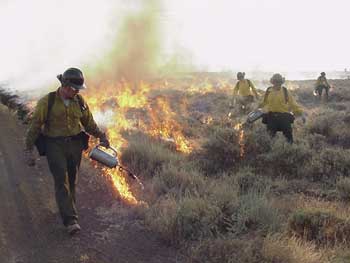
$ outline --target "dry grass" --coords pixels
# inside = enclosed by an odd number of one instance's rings
[[[318,250],[315,245],[311,243],[307,243],[301,240],[292,237],[290,238],[285,236],[281,234],[275,235],[269,235],[264,241],[262,252],[263,256],[267,262],[276,263],[302,263],[330,263],[329,259],[325,252]]]

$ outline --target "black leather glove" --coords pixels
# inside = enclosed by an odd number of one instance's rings
[[[104,147],[108,148],[110,147],[110,143],[108,139],[107,138],[106,134],[103,134],[99,139],[100,145]]]

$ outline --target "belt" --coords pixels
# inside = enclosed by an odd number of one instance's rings
[[[68,141],[80,140],[81,138],[80,134],[76,134],[78,135],[66,136],[50,137],[45,137],[49,140],[58,141],[70,142]]]

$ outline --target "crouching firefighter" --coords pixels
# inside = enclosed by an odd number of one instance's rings
[[[76,200],[75,196],[78,172],[80,166],[82,155],[82,151],[88,149],[88,138],[90,134],[99,139],[100,143],[105,147],[109,147],[109,142],[105,134],[100,130],[95,122],[87,104],[79,93],[79,91],[85,89],[83,72],[76,68],[69,68],[64,73],[57,76],[61,84],[57,90],[46,95],[39,100],[34,111],[32,119],[26,134],[25,145],[25,155],[27,164],[32,166],[35,165],[35,157],[33,149],[36,145],[40,155],[46,155],[49,167],[54,179],[55,193],[56,201],[63,223],[70,235],[80,231],[76,206]]]
[[[292,123],[294,122],[295,116],[301,116],[305,123],[305,116],[302,111],[301,107],[297,104],[292,96],[288,91],[286,87],[281,85],[286,81],[280,74],[274,74],[270,80],[272,87],[267,88],[263,101],[260,106],[264,110],[265,114],[263,115],[262,122],[266,125],[268,130],[272,137],[276,136],[277,131],[281,131],[284,135],[289,143],[293,143]]]

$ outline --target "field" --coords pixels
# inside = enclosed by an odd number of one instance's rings
[[[143,100],[139,100],[132,105],[123,106],[121,99],[114,103],[111,91],[106,89],[109,99],[100,100],[100,104],[93,105],[93,92],[87,94],[89,104],[94,109],[104,107],[106,113],[110,108],[119,112],[118,119],[113,118],[114,123],[107,126],[110,138],[119,146],[121,163],[140,177],[145,187],[143,192],[137,184],[131,183],[130,189],[134,197],[129,213],[135,214],[158,237],[170,246],[177,248],[189,257],[189,262],[226,262],[269,263],[286,262],[291,263],[350,262],[349,244],[350,240],[350,211],[348,205],[350,198],[350,94],[350,80],[329,80],[332,87],[328,103],[313,96],[313,81],[292,81],[285,84],[308,115],[306,123],[297,118],[294,124],[295,143],[291,145],[280,134],[272,140],[260,120],[248,126],[241,127],[249,110],[244,113],[232,105],[232,84],[222,76],[199,76],[192,78],[154,81],[142,95]],[[260,100],[268,83],[251,80],[259,87]],[[128,95],[129,99],[138,94],[135,88]],[[256,108],[259,102],[255,101],[250,109]],[[120,193],[120,199],[127,203],[124,198]],[[116,176],[106,172],[112,179]],[[19,117],[24,118],[19,111]],[[8,102],[2,98],[4,104]]]

